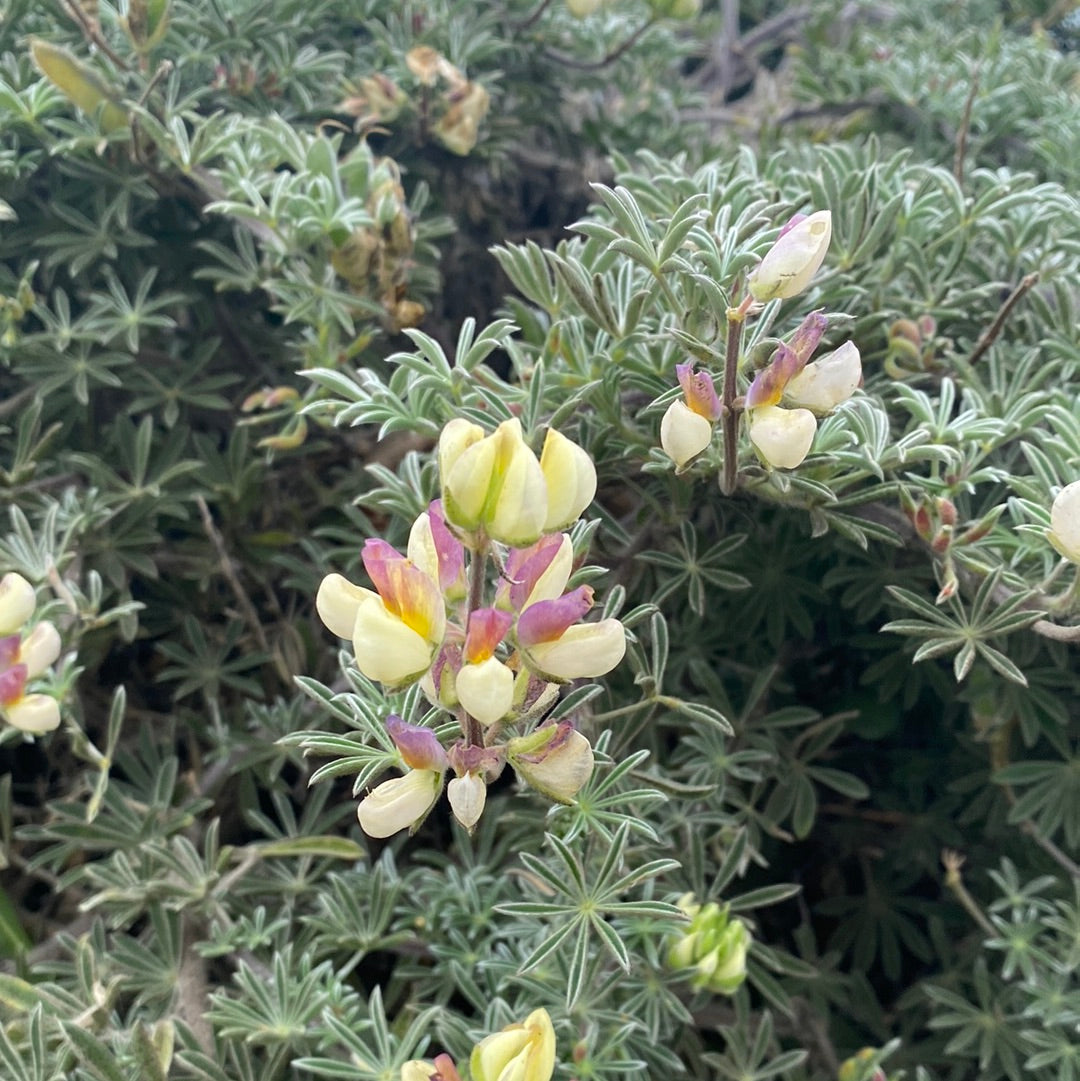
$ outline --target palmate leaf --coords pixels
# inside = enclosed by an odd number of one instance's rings
[[[899,586],[889,585],[885,588],[895,600],[916,613],[919,618],[893,620],[883,626],[881,630],[927,639],[913,654],[913,664],[955,652],[954,673],[958,683],[968,675],[976,659],[982,659],[994,671],[1013,682],[1026,686],[1028,680],[1019,667],[1001,651],[988,644],[987,640],[1002,636],[1031,625],[1046,613],[1029,606],[1035,595],[1031,589],[1007,593],[1004,600],[998,599],[1002,589],[1002,570],[998,568],[984,578],[968,611],[956,593],[948,599],[946,608],[936,607],[925,598]]]

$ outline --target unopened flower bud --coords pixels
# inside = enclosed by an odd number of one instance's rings
[[[8,635],[19,631],[33,614],[36,606],[35,589],[20,573],[8,572],[0,581],[0,635]]]
[[[545,725],[526,736],[510,740],[507,746],[507,759],[521,778],[547,798],[565,804],[570,802],[591,776],[594,766],[594,755],[589,741],[567,721],[556,725]]]
[[[809,452],[816,432],[816,420],[812,412],[806,409],[787,409],[777,406],[767,406],[752,410],[749,431],[751,441],[763,459],[773,468],[794,468],[801,464]]]
[[[809,216],[797,215],[789,222],[757,268],[752,272],[747,284],[750,294],[759,302],[793,297],[805,290],[824,260],[831,237],[831,211],[819,211]]]
[[[482,776],[474,771],[469,771],[464,776],[453,778],[449,783],[447,789],[448,800],[455,818],[471,834],[482,814],[485,805],[487,786]]]
[[[474,1047],[470,1061],[472,1081],[550,1081],[555,1061],[555,1036],[549,1015],[543,1008],[532,1012],[524,1022],[508,1026],[500,1032],[487,1037]]]
[[[670,967],[686,971],[694,988],[707,990],[714,993],[733,994],[745,979],[747,954],[751,940],[749,929],[741,919],[729,917],[728,908],[712,903],[703,906],[689,903],[690,894],[679,901],[679,906],[690,918],[690,924],[669,948],[667,961]]]
[[[597,487],[596,470],[591,458],[585,450],[555,430],[549,428],[540,457],[540,465],[547,487],[548,509],[543,529],[545,533],[558,532],[578,519],[592,501]]]
[[[1048,539],[1057,551],[1068,560],[1080,565],[1080,481],[1074,481],[1062,489],[1054,499],[1051,509],[1051,525]]]

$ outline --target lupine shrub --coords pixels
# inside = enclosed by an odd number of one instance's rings
[[[966,0],[952,5],[701,0],[57,0],[8,0],[0,19],[0,666],[0,1069],[2,1081],[596,1081],[665,1077],[808,1081],[1063,1080],[1080,1077],[1080,443],[1079,41],[1075,5]]]

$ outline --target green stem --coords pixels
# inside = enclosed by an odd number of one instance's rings
[[[490,541],[481,533],[478,547],[474,550],[470,561],[466,616],[467,621],[473,612],[483,605],[487,561],[490,553]],[[467,746],[482,746],[484,742],[482,725],[462,709],[460,714],[462,721],[462,727]]]

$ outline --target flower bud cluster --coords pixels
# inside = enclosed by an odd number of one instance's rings
[[[594,602],[591,586],[567,589],[574,562],[571,540],[561,529],[575,521],[592,500],[596,487],[595,467],[584,450],[554,430],[549,430],[539,459],[525,443],[518,420],[506,421],[492,433],[461,419],[445,427],[437,449],[443,493],[413,524],[404,556],[382,539],[367,539],[361,557],[373,590],[331,573],[322,581],[315,604],[322,620],[333,633],[352,642],[358,670],[391,691],[419,682],[430,702],[456,714],[464,737],[445,750],[430,730],[390,717],[387,729],[410,773],[379,785],[359,806],[360,824],[369,835],[383,837],[421,822],[442,792],[445,773],[454,771],[446,790],[454,816],[471,831],[483,811],[487,786],[509,762],[521,779],[555,801],[569,802],[591,775],[594,755],[588,741],[567,722],[544,725],[502,742],[504,729],[542,714],[562,682],[605,675],[623,659],[626,633],[618,619],[584,621]],[[489,563],[497,571],[494,584],[486,580]]]
[[[788,343],[781,342],[769,364],[757,374],[746,395],[745,404],[749,420],[749,437],[758,454],[770,466],[776,468],[795,468],[806,458],[816,433],[818,416],[827,414],[851,397],[863,379],[859,349],[850,341],[814,361],[809,361],[827,326],[827,320],[819,311],[808,315]]]
[[[26,694],[28,682],[43,674],[59,657],[61,646],[60,636],[51,622],[41,621],[28,630],[27,625],[37,607],[34,587],[18,573],[7,573],[0,581],[0,716],[14,727],[31,734],[39,734],[56,729],[60,722],[59,704],[50,695],[36,693]]]
[[[472,1050],[469,1066],[472,1081],[550,1081],[555,1065],[555,1033],[547,1010],[537,1008],[522,1022],[514,1023],[480,1041]],[[412,1060],[402,1064],[400,1081],[461,1081],[459,1072],[449,1055],[441,1054],[432,1061]]]
[[[760,342],[772,351],[749,387],[744,401],[750,441],[761,459],[771,468],[795,468],[806,458],[816,433],[818,416],[828,414],[852,395],[862,379],[860,352],[852,341],[812,362],[811,358],[828,326],[825,316],[817,311],[806,318],[787,342]],[[729,331],[725,399],[718,399],[710,374],[693,372],[693,364],[677,365],[676,372],[685,397],[672,403],[661,422],[661,445],[679,471],[709,446],[715,421],[726,416],[728,454],[735,443],[735,389],[741,327],[746,314],[762,302],[793,297],[806,288],[824,260],[831,236],[831,213],[821,210],[808,216],[796,215],[785,226],[777,240],[747,280],[748,294],[741,305],[728,311]],[[734,481],[732,463],[724,463]]]
[[[695,989],[729,995],[733,994],[745,979],[747,954],[751,941],[750,931],[742,920],[729,917],[728,909],[712,902],[703,906],[695,902],[692,894],[685,894],[677,905],[690,918],[690,925],[669,949],[667,961],[671,968],[685,971]]]

